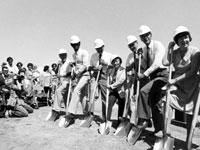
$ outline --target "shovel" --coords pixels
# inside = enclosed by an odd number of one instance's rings
[[[168,116],[168,111],[170,106],[169,105],[169,99],[170,91],[169,87],[168,87],[166,95],[165,113],[164,114],[165,118],[164,123],[163,137],[156,139],[156,142],[155,142],[153,150],[173,150],[174,140],[175,139],[170,136],[168,135],[167,134],[166,130],[167,132]],[[169,79],[167,80],[170,80],[172,76],[172,69],[173,65],[172,62],[173,48],[171,51],[171,56],[169,68]]]
[[[70,78],[68,90],[67,100],[65,110],[67,116],[68,111],[68,107],[70,99],[71,90],[72,86],[72,79]],[[64,117],[62,117],[58,125],[60,127],[64,127],[65,125],[66,118]],[[72,68],[71,73],[71,78],[73,76],[74,68]]]
[[[130,95],[129,91],[130,92],[128,88],[127,87],[125,94],[125,99],[126,97],[125,104],[123,115],[123,120],[121,120],[121,122],[118,127],[117,130],[116,130],[114,135],[117,136],[124,137],[122,136],[127,136],[130,130],[131,125],[128,119],[127,118],[128,111],[130,104]]]
[[[198,115],[199,111],[200,103],[200,95],[199,93],[198,97],[194,112],[192,122],[190,131],[189,136],[187,142],[187,149],[190,150],[192,145],[192,139],[196,125]]]
[[[132,112],[131,119],[134,125],[133,126],[128,135],[127,140],[130,144],[134,145],[140,136],[142,132],[142,129],[138,128],[137,129],[138,119],[137,110],[137,106],[139,95],[140,86],[140,82],[138,79],[137,82],[136,94],[133,98],[133,103],[134,105],[132,107]],[[142,72],[141,71],[141,67],[140,69],[141,63],[141,59],[142,49],[139,49],[138,52],[139,58],[138,69],[138,73]],[[136,78],[136,74],[134,77],[134,81]]]
[[[109,134],[110,129],[112,125],[112,123],[106,119],[106,122],[105,122],[101,124],[100,125],[100,129],[99,130],[100,134],[106,135]],[[106,105],[105,103],[106,107],[106,116],[107,118],[108,111],[109,97],[109,93],[110,93],[108,88],[107,87],[106,96]],[[107,78],[107,86],[109,84],[110,80],[109,75]]]
[[[97,77],[95,82],[94,89],[92,96],[90,100],[89,113],[91,113],[92,109],[94,109],[94,107],[95,101],[94,103],[95,95],[97,87],[100,74],[100,71],[98,71]],[[92,120],[93,122],[94,116],[90,114],[91,115],[87,116],[81,123],[80,126],[83,127],[89,128],[91,125]]]

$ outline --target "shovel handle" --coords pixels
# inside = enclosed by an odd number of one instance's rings
[[[68,112],[69,101],[71,92],[72,78],[71,78],[70,78],[68,90],[67,96],[66,109],[65,107],[66,111],[66,116]],[[71,72],[71,77],[73,76],[74,68],[73,66]]]
[[[90,113],[94,105],[94,99],[97,87],[100,74],[100,71],[98,71],[97,77],[95,82],[94,89],[92,96],[90,100],[90,106],[89,111]]]
[[[187,149],[190,150],[191,148],[192,143],[192,139],[194,132],[196,124],[199,111],[200,103],[200,93],[199,93],[196,105],[195,106],[193,117],[191,126],[189,135],[187,145]]]

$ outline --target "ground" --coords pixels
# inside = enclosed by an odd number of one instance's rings
[[[75,123],[67,128],[58,128],[59,119],[55,122],[46,122],[44,121],[48,113],[51,109],[50,105],[45,107],[41,107],[32,114],[25,118],[0,118],[0,150],[65,150],[128,150],[153,150],[153,146],[155,141],[155,137],[148,134],[154,129],[150,128],[143,132],[141,138],[137,141],[135,145],[131,145],[126,142],[126,137],[117,137],[113,135],[115,128],[112,128],[110,135],[102,135],[97,132],[99,127],[97,123],[93,121],[91,128],[84,128],[79,126],[81,122],[82,117],[76,120]],[[175,139],[174,150],[184,150],[185,146],[185,142],[184,141],[186,132],[185,128],[178,125],[172,125],[172,132]],[[193,143],[192,147],[197,150],[200,150],[200,129],[196,128],[193,139]],[[96,104],[95,114],[100,116],[101,112],[101,104],[98,100]],[[115,105],[113,109],[112,119],[115,120],[116,119],[117,105]],[[81,114],[80,108],[79,106],[79,114]]]

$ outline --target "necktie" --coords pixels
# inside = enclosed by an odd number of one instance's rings
[[[151,60],[150,55],[150,49],[147,45],[147,68],[151,67],[150,66],[150,58]]]
[[[99,66],[101,64],[101,60],[102,54],[99,54]]]

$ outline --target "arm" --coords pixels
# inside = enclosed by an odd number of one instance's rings
[[[110,85],[111,89],[115,89],[122,85],[126,79],[126,74],[125,69],[124,69],[120,71],[120,75],[118,81],[116,78],[116,82]]]
[[[83,63],[80,67],[76,72],[76,74],[80,74],[84,73],[87,69],[89,58],[89,54],[86,52],[85,51],[82,55],[82,63]]]
[[[165,49],[163,45],[161,44],[163,43],[158,42],[154,42],[153,49],[156,48],[156,53],[154,50],[155,56],[153,63],[144,73],[144,75],[148,77],[148,76],[161,66],[162,66],[162,60],[165,54]]]
[[[199,60],[200,56],[200,51],[196,52],[192,57],[191,63],[191,67],[190,70],[189,70],[181,75],[175,78],[176,79],[172,79],[168,82],[171,84],[174,84],[183,80],[185,80],[189,78],[195,77],[196,76],[199,69],[200,63],[200,58]]]
[[[169,66],[169,62],[173,61],[171,60],[171,56],[173,53],[174,48],[175,44],[173,40],[172,42],[169,43],[167,51],[166,51],[163,59],[162,60],[162,64],[165,66]]]

